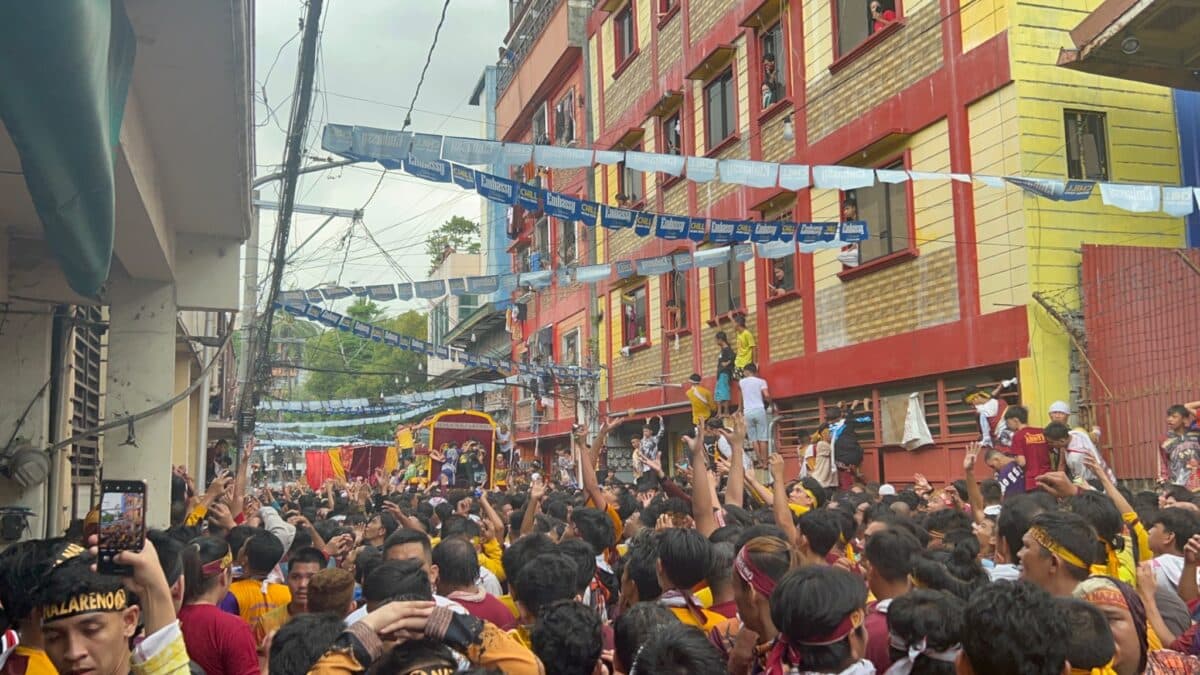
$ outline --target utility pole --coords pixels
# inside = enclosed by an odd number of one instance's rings
[[[238,441],[241,446],[253,431],[255,422],[255,411],[260,386],[269,379],[270,365],[268,357],[274,313],[274,303],[278,295],[286,262],[287,248],[299,174],[304,148],[304,133],[307,127],[311,108],[320,20],[324,0],[308,0],[308,11],[305,18],[294,99],[295,103],[289,123],[283,168],[283,180],[274,242],[272,248],[272,273],[261,327],[256,325],[249,337],[245,357],[248,361],[246,382],[240,393],[237,421]]]

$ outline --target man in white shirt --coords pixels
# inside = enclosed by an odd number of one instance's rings
[[[1107,465],[1089,436],[1085,432],[1071,429],[1065,424],[1058,422],[1050,422],[1043,431],[1047,445],[1053,450],[1065,455],[1067,471],[1076,482],[1086,482],[1098,478],[1086,464],[1086,460],[1091,459],[1102,467],[1111,482],[1116,483],[1116,476]]]
[[[774,405],[770,398],[767,382],[758,375],[757,365],[750,363],[743,368],[744,376],[739,381],[742,399],[742,411],[746,422],[747,440],[754,444],[757,461],[764,461],[767,456],[770,428],[767,408],[774,409]]]
[[[1155,556],[1151,562],[1159,587],[1168,587],[1177,593],[1184,562],[1184,547],[1192,536],[1200,533],[1200,514],[1180,508],[1165,508],[1158,512],[1149,523],[1147,543]]]

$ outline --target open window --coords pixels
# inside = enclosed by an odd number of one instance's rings
[[[851,268],[910,248],[913,244],[910,233],[911,217],[909,201],[910,181],[895,184],[880,182],[870,187],[844,192],[842,196],[842,221],[861,220],[867,222],[868,238],[862,242],[844,247],[838,257],[845,268]],[[892,170],[904,170],[904,161],[899,161],[880,168]]]
[[[712,268],[711,273],[713,305],[713,312],[715,316],[722,316],[743,309],[744,286],[743,275],[743,264],[731,257],[718,266]]]
[[[711,80],[704,88],[704,100],[706,143],[706,149],[710,151],[732,136],[737,127],[736,98],[732,66]]]
[[[663,151],[665,154],[682,155],[681,111],[677,111],[662,120],[661,125],[661,132],[663,140]]]
[[[618,202],[623,206],[629,207],[641,204],[644,200],[645,196],[644,176],[643,172],[629,168],[625,162],[621,160],[618,164]],[[641,151],[641,145],[627,149],[633,151]]]
[[[560,340],[560,349],[557,361],[560,365],[581,365],[580,356],[580,329],[576,328],[562,334]]]
[[[536,108],[532,121],[532,131],[533,143],[544,145],[549,144],[547,103],[543,103]]]
[[[630,0],[614,17],[614,32],[616,63],[618,67],[626,63],[633,55],[636,45],[636,39],[633,10],[635,0]]]
[[[575,143],[575,90],[571,88],[559,101],[555,107],[554,128],[556,145],[569,145]]]
[[[541,271],[549,267],[550,235],[550,225],[549,218],[543,214],[536,223],[534,228],[533,243],[529,256],[529,271],[534,272]]]
[[[1069,179],[1106,181],[1110,178],[1107,148],[1106,117],[1104,113],[1093,111],[1065,110],[1064,119],[1068,175]]]
[[[561,266],[570,265],[576,263],[578,259],[578,251],[577,226],[576,221],[570,220],[556,219],[559,225],[558,234],[559,264]]]
[[[778,21],[758,34],[759,43],[761,88],[760,109],[765,110],[781,100],[788,95],[787,86],[787,51],[785,47],[783,21]]]
[[[638,285],[626,288],[620,292],[621,310],[622,342],[625,347],[637,347],[649,344],[648,307],[648,286],[644,281]]]
[[[687,330],[689,326],[688,277],[687,271],[673,270],[666,275],[665,329],[673,333]]]
[[[835,49],[836,57],[841,57],[847,55],[872,36],[882,32],[902,17],[899,0],[830,0],[833,4]]]

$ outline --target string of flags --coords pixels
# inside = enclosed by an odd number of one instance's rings
[[[396,413],[407,415],[417,408],[465,396],[499,390],[518,382],[516,376],[500,380],[470,384],[436,390],[383,396],[379,399],[358,398],[323,400],[262,400],[258,406],[259,410],[301,413],[377,415]],[[267,423],[257,425],[266,428],[282,428],[286,426],[300,426],[299,422]],[[312,424],[319,426],[330,426],[330,422]]]
[[[307,319],[344,332],[350,332],[359,337],[428,356],[465,364],[469,367],[484,367],[496,372],[506,372],[529,375],[549,376],[562,380],[583,380],[599,378],[599,370],[573,365],[543,364],[532,364],[474,354],[458,350],[452,350],[446,345],[436,345],[427,341],[401,334],[310,303],[292,303],[280,296],[274,306],[298,317]]]
[[[350,159],[376,162],[390,169],[399,169],[434,182],[455,183],[490,200],[535,209],[542,203],[548,215],[596,224],[610,208],[614,211],[606,226],[634,227],[644,237],[652,230],[661,238],[693,238],[704,230],[704,219],[634,212],[556,193],[550,193],[536,186],[474,170],[470,166],[497,166],[503,169],[531,164],[552,169],[575,169],[623,163],[627,169],[685,178],[696,183],[716,181],[758,188],[778,188],[795,191],[808,188],[849,190],[862,189],[879,183],[936,180],[970,183],[974,181],[1001,190],[1006,182],[1041,197],[1057,201],[1082,201],[1091,197],[1097,184],[1104,204],[1135,213],[1161,212],[1176,218],[1191,215],[1200,201],[1200,187],[1104,182],[993,175],[892,170],[836,165],[811,165],[713,158],[633,151],[619,151],[513,143],[329,123],[323,129],[322,148]]]

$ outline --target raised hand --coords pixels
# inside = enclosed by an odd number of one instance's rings
[[[1190,564],[1200,566],[1200,534],[1192,536],[1185,545],[1184,550],[1185,561]]]
[[[969,473],[973,471],[977,460],[980,449],[980,443],[976,442],[972,442],[967,445],[963,461],[963,467],[964,471]]]
[[[774,453],[769,456],[768,463],[771,475],[778,482],[783,482],[784,480],[785,467],[784,458],[778,453]]]

